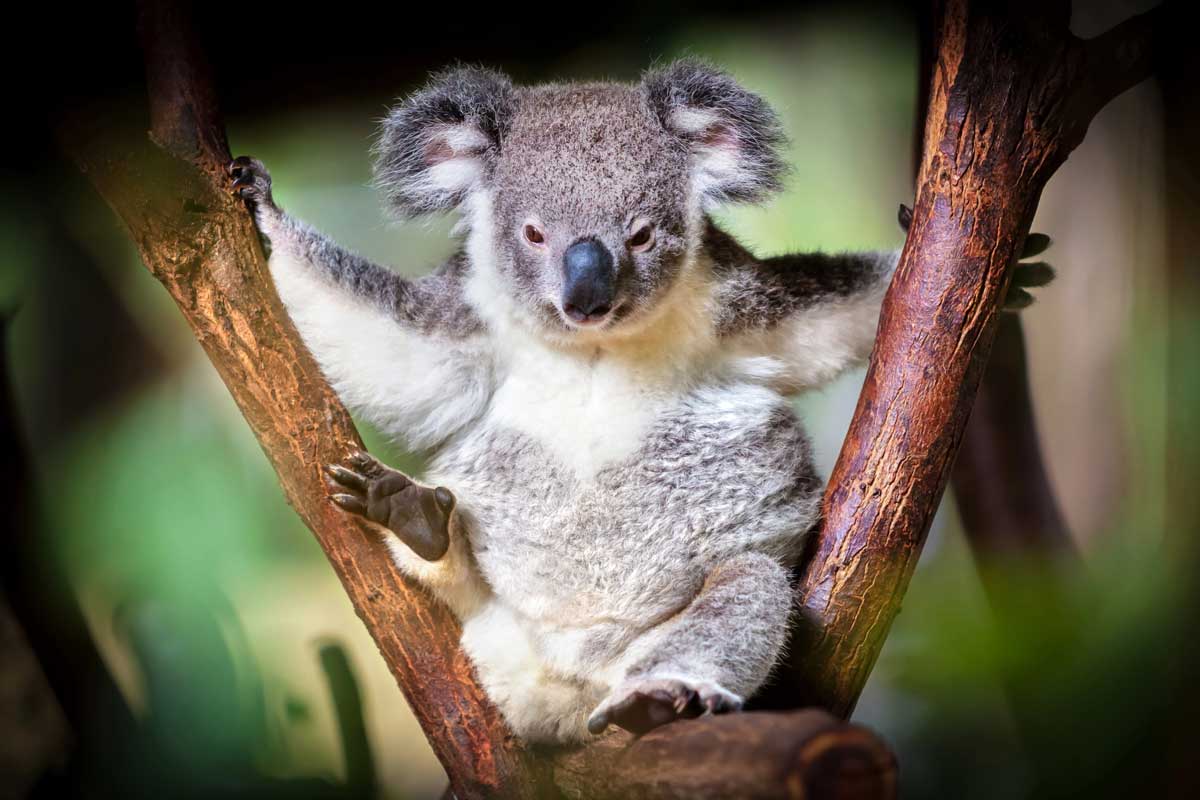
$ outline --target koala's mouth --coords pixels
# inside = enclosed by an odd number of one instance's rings
[[[628,308],[623,301],[619,301],[606,308],[593,310],[589,313],[580,313],[577,309],[568,307],[559,309],[559,316],[564,326],[571,330],[587,330],[591,331],[600,330],[610,326],[625,316]]]

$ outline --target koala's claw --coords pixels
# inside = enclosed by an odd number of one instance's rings
[[[1026,289],[1046,286],[1054,280],[1056,273],[1053,267],[1047,262],[1023,262],[1019,260],[1014,269],[1004,307],[1005,311],[1014,312],[1028,307],[1033,304],[1036,297]],[[1053,242],[1048,235],[1040,233],[1032,233],[1027,236],[1019,259],[1026,259],[1042,254]]]
[[[363,516],[367,516],[367,510],[365,505],[358,496],[349,494],[339,493],[330,494],[330,500],[336,505],[349,512]]]
[[[629,682],[615,690],[599,705],[588,720],[588,731],[594,735],[601,734],[611,723],[638,735],[678,719],[690,719],[706,713],[715,714],[733,712],[741,709],[743,702],[741,698],[710,682],[699,682],[694,685],[675,679],[649,679]]]
[[[430,488],[415,483],[407,476],[386,466],[371,456],[359,450],[351,450],[340,464],[331,464],[325,467],[326,483],[330,490],[329,500],[345,511],[356,514],[389,529],[419,556],[428,561],[436,561],[444,556],[449,546],[449,522],[457,501],[451,491],[443,487]]]
[[[261,161],[247,156],[238,156],[227,165],[227,172],[232,179],[229,192],[252,204],[273,204],[270,175]]]

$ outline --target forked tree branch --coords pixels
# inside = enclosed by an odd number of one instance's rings
[[[1086,43],[1069,34],[1069,3],[945,0],[937,14],[936,57],[913,220],[897,272],[884,302],[877,339],[859,402],[824,499],[824,522],[797,591],[801,623],[791,650],[798,657],[788,674],[805,704],[816,704],[845,717],[852,711],[894,619],[953,466],[993,340],[1011,272],[1046,182],[1082,139],[1094,114],[1117,94],[1149,76],[1160,11],[1150,12]]]

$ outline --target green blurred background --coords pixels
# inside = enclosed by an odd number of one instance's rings
[[[13,310],[8,342],[11,379],[26,443],[33,454],[45,545],[64,564],[105,661],[138,715],[199,768],[247,759],[261,775],[322,778],[336,784],[346,772],[330,690],[317,654],[323,643],[339,642],[350,655],[382,795],[390,798],[439,796],[445,782],[439,765],[314,540],[288,508],[261,451],[164,290],[140,266],[132,242],[87,184],[63,162],[47,167],[42,202],[6,194],[0,215],[0,307]],[[1052,481],[1085,564],[1078,569],[1037,562],[991,565],[995,595],[987,596],[966,546],[952,497],[943,504],[910,591],[855,717],[878,730],[897,749],[905,798],[1113,796],[1134,792],[1144,770],[1162,775],[1184,766],[1195,742],[1181,723],[1192,699],[1184,690],[1196,576],[1189,537],[1194,529],[1171,529],[1172,448],[1194,448],[1171,428],[1172,347],[1195,351],[1164,312],[1171,304],[1164,120],[1161,90],[1149,83],[1121,97],[1094,122],[1087,139],[1047,189],[1034,227],[1056,240],[1050,256],[1060,276],[1025,315],[1034,398]],[[455,52],[452,36],[439,51],[406,55],[393,75],[329,59],[335,79],[319,75],[323,37],[351,37],[372,19],[345,14],[329,31],[294,21],[309,36],[274,45],[315,52],[300,74],[315,82],[273,92],[271,59],[221,60],[225,52],[251,51],[270,30],[202,19],[206,35],[246,37],[244,50],[226,41],[215,61],[222,86],[234,86],[227,121],[233,151],[261,157],[271,167],[279,203],[352,249],[417,275],[435,266],[453,247],[448,219],[399,226],[387,223],[370,188],[368,150],[376,122],[394,98],[452,58],[477,60],[476,51],[521,81],[606,77],[631,80],[654,59],[703,55],[731,71],[781,111],[795,168],[781,197],[764,207],[722,214],[723,224],[759,252],[891,248],[902,243],[894,209],[911,198],[918,17],[901,4],[814,4],[735,11],[675,6],[644,19],[626,7],[594,37],[584,34],[540,50],[538,35]],[[66,763],[72,740],[10,613],[0,614],[0,796],[25,796],[41,775]],[[827,474],[840,446],[862,379],[859,372],[798,403]],[[1074,29],[1092,35],[1138,9],[1137,3],[1079,3]],[[370,445],[394,464],[414,466],[403,454],[366,430]],[[549,32],[564,19],[530,11],[528,24]],[[118,109],[137,95],[120,87],[105,97]],[[394,29],[397,49],[420,33]]]

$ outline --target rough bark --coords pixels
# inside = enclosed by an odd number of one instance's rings
[[[966,539],[983,567],[993,556],[1073,553],[1073,543],[1053,491],[1041,451],[1032,401],[1021,314],[1004,314],[999,318],[996,336],[964,434],[951,479]],[[916,182],[923,159],[923,135],[929,110],[928,103],[936,57],[931,3],[920,3],[918,15],[919,47],[918,93],[912,174]]]
[[[1095,40],[1083,41],[1069,34],[1069,3],[1009,3],[948,0],[937,10],[937,51],[913,221],[898,269],[884,303],[877,340],[859,402],[825,497],[823,524],[797,591],[801,625],[793,651],[804,654],[793,670],[800,699],[846,716],[852,710],[895,617],[953,465],[995,335],[1001,301],[1045,183],[1082,139],[1092,117],[1108,100],[1149,75],[1156,11],[1134,18]]]
[[[554,781],[567,797],[624,799],[673,798],[703,800],[710,798],[887,798],[896,796],[897,776],[894,756],[876,736],[860,726],[847,725],[824,711],[812,709],[787,713],[755,712],[675,722],[635,740],[625,736],[614,736],[575,753],[565,753],[555,759]]]

